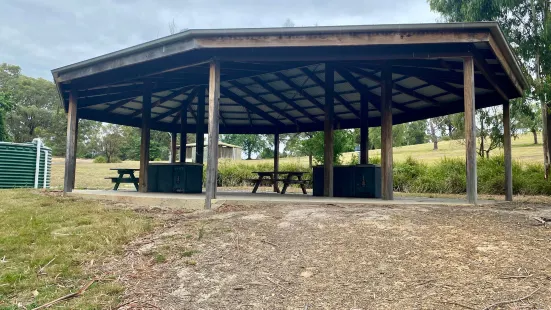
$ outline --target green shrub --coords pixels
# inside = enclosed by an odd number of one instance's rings
[[[369,162],[370,164],[374,164],[379,165],[381,162],[381,158],[377,156],[378,157],[371,157],[369,158]]]
[[[93,162],[96,163],[108,163],[107,159],[105,156],[101,155],[94,158]],[[120,163],[123,161],[118,157],[112,157],[110,163]]]
[[[345,164],[351,165],[355,165],[359,164],[359,158],[358,153],[355,152],[351,157],[348,163]]]
[[[393,179],[394,183],[394,190],[403,192],[418,193],[461,194],[466,193],[466,174],[465,159],[459,158],[445,158],[432,164],[426,164],[410,157],[403,162],[395,162]],[[533,163],[524,164],[518,161],[513,161],[513,194],[534,195],[551,195],[551,182],[544,179],[544,169],[543,164]],[[229,187],[249,186],[252,184],[246,180],[259,177],[251,172],[258,171],[273,171],[273,164],[269,163],[252,164],[236,161],[221,160],[219,163],[218,186]],[[503,195],[505,190],[504,167],[504,157],[500,155],[486,159],[478,158],[477,166],[478,184],[478,194]],[[311,180],[311,170],[306,165],[295,163],[285,163],[280,165],[279,171],[306,171],[305,179]],[[380,157],[373,157],[369,159],[371,164],[380,164]],[[355,164],[357,159],[354,155],[348,164]],[[206,182],[206,165],[203,177]]]
[[[419,162],[410,157],[408,157],[404,163],[398,163],[394,164],[394,176],[393,174],[394,189],[398,191],[405,192],[410,192],[413,190],[412,186],[414,185],[412,181],[419,177],[426,169],[426,165]]]
[[[96,156],[98,157],[94,158],[93,162],[96,163],[107,163],[107,158],[106,160],[105,156]]]
[[[155,159],[152,161],[157,162],[164,161],[160,158],[153,158]]]
[[[403,187],[409,192],[428,193],[461,193],[465,192],[466,185],[465,166],[462,160],[456,159],[449,159],[445,158],[434,165],[427,165],[418,169],[422,169],[416,178],[410,178],[411,184]]]

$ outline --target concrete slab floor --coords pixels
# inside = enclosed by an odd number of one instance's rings
[[[218,190],[217,198],[213,202],[215,208],[225,203],[242,204],[260,204],[265,203],[276,204],[280,203],[287,204],[352,204],[375,205],[450,205],[465,206],[470,205],[465,199],[445,198],[411,197],[395,197],[395,200],[387,201],[380,199],[358,198],[328,197],[315,197],[311,195],[307,195],[295,193],[288,193],[284,195],[273,193],[249,193],[243,192]],[[148,206],[153,206],[172,207],[193,210],[199,210],[203,209],[204,205],[205,194],[159,193],[141,193],[129,190],[74,190],[70,195],[88,199],[109,200],[117,202]],[[491,200],[479,200],[478,205],[497,203]]]

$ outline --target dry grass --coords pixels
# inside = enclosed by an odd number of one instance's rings
[[[128,210],[107,208],[99,203],[58,196],[54,193],[44,194],[29,190],[0,190],[0,309],[8,309],[33,308],[77,290],[93,278],[99,277],[103,279],[95,284],[80,297],[60,305],[64,308],[75,309],[103,309],[116,304],[120,295],[125,288],[109,274],[95,272],[95,267],[101,264],[106,256],[122,254],[122,245],[152,229],[152,219]]]
[[[532,220],[533,216],[551,216],[549,208],[541,204],[510,203],[481,207],[405,206],[266,205],[250,206],[223,205],[216,213],[175,215],[168,226],[131,244],[124,259],[105,265],[106,271],[117,273],[128,288],[123,297],[128,304],[124,309],[133,309],[152,305],[164,309],[454,309],[481,309],[499,302],[523,297],[535,291],[528,299],[491,309],[543,309],[551,303],[551,261],[547,255],[551,250],[551,230]]]
[[[111,164],[105,163],[99,164],[87,159],[78,159],[76,167],[76,188],[83,189],[112,189],[114,184],[109,180],[104,178],[110,176],[117,176],[116,171],[108,170],[111,168],[139,168],[139,161],[125,161],[121,163],[115,163]],[[52,162],[51,181],[52,188],[60,189],[63,187],[64,173],[64,158],[54,158]],[[120,189],[132,189],[134,188],[132,184],[121,184]],[[135,176],[139,176],[138,171]]]
[[[111,164],[95,164],[92,160],[80,159],[77,162],[76,187],[80,189],[110,189],[114,187],[111,181],[103,178],[110,176],[116,176],[116,172],[108,170],[111,168],[139,168],[139,161],[126,161],[121,163]],[[410,156],[420,161],[429,163],[438,161],[443,158],[459,158],[464,157],[465,153],[464,146],[460,141],[443,141],[439,143],[439,150],[433,152],[431,143],[394,148],[393,152],[395,161],[399,162],[404,161]],[[531,133],[530,135],[522,135],[517,139],[512,142],[513,148],[513,158],[522,162],[530,163],[533,162],[542,162],[543,158],[541,144],[535,145],[534,146]],[[52,188],[62,188],[63,184],[64,170],[64,158],[54,158],[52,165]],[[297,157],[295,158],[280,158],[280,165],[289,164],[308,166],[308,157]],[[262,164],[273,164],[273,159],[267,159],[265,160],[243,160],[238,162],[241,164],[249,164],[253,165]],[[356,153],[347,153],[343,155],[343,162],[349,162],[352,157]],[[376,157],[380,156],[380,150],[370,150],[370,157]],[[133,189],[133,184],[122,184],[121,188]],[[495,150],[492,154],[499,154],[502,150]]]

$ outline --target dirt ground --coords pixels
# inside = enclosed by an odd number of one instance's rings
[[[162,219],[165,225],[153,233],[130,244],[127,248],[123,259],[107,259],[100,272],[113,273],[126,287],[120,309],[551,309],[551,223],[544,227],[532,217],[551,216],[551,206],[523,202],[475,207],[423,206],[270,205],[256,206],[225,205],[213,212],[183,213],[158,209],[139,210]]]

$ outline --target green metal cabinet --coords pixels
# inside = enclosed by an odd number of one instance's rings
[[[149,165],[148,176],[148,192],[168,192],[191,193],[202,193],[202,181],[203,165],[194,163],[175,163],[171,164],[167,163],[152,163]]]
[[[368,164],[368,165],[334,166],[333,175],[334,184],[333,197],[351,197],[374,198],[381,198],[381,175],[380,166]],[[323,196],[324,178],[324,166],[315,166],[313,169],[313,196]]]

